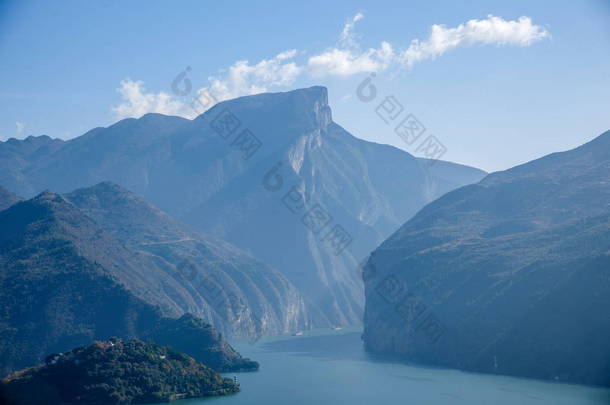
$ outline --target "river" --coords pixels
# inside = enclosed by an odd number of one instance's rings
[[[258,405],[318,405],[322,404],[379,405],[442,405],[446,404],[489,405],[539,405],[610,404],[610,390],[593,387],[500,376],[471,373],[454,370],[434,368],[395,363],[372,357],[363,351],[359,330],[352,329],[339,331],[310,331],[301,336],[284,336],[264,339],[253,345],[243,342],[233,342],[234,347],[243,355],[259,361],[262,367],[258,372],[250,373],[224,374],[231,377],[236,374],[243,390],[238,394],[225,397],[178,401],[176,405],[235,405],[239,404]]]

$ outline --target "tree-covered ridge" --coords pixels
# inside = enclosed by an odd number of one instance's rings
[[[75,347],[89,344],[95,340],[106,340],[115,335],[123,339],[138,338],[164,345],[169,345],[192,356],[218,371],[256,369],[257,363],[241,358],[210,325],[192,316],[186,316],[182,319],[166,319],[157,308],[138,297],[118,280],[111,270],[123,269],[125,274],[132,274],[133,269],[129,254],[121,244],[108,235],[76,207],[57,194],[44,193],[33,199],[18,203],[0,213],[0,378],[11,372],[38,364],[50,353],[67,351]]]
[[[3,380],[0,386],[0,402],[12,405],[58,404],[73,403],[96,405],[167,402],[177,399],[225,395],[239,392],[239,386],[230,379],[224,378],[210,368],[188,356],[170,347],[163,347],[138,340],[123,341],[114,339],[109,342],[95,342],[88,346],[77,348],[62,354],[48,355],[45,364],[17,372]]]
[[[256,371],[259,367],[259,363],[248,358],[244,358],[238,353],[223,339],[221,334],[209,324],[191,314],[187,314],[178,319],[168,318],[161,318],[153,329],[143,334],[144,338],[161,345],[170,345],[176,349],[186,353],[215,370],[219,372],[236,371]]]

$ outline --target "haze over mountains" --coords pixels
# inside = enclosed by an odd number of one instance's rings
[[[309,320],[303,299],[294,286],[278,271],[256,260],[236,247],[214,237],[192,230],[147,202],[115,184],[104,182],[92,187],[77,190],[65,195],[66,199],[123,246],[130,256],[126,261],[132,268],[126,269],[120,266],[113,266],[116,277],[142,299],[161,307],[166,315],[175,316],[190,313],[207,320],[219,330],[232,335],[257,337],[263,334],[276,334],[309,328]]]
[[[192,121],[155,114],[121,121],[108,128],[98,128],[67,142],[40,136],[0,143],[0,185],[0,225],[0,357],[4,371],[31,364],[49,353],[108,336],[151,336],[167,342],[182,336],[210,336],[223,364],[245,364],[209,325],[204,327],[190,313],[207,321],[225,335],[256,337],[319,327],[359,324],[364,313],[366,349],[418,362],[469,370],[605,385],[610,384],[610,322],[603,312],[610,304],[610,131],[574,150],[552,154],[506,171],[489,174],[466,166],[417,158],[398,149],[357,139],[333,122],[325,88],[315,87],[284,93],[255,95],[222,102]],[[363,283],[357,262],[370,254]]]
[[[252,254],[255,258],[279,270],[291,284],[266,278],[267,288],[255,282],[236,282],[236,290],[250,291],[250,287],[263,291],[279,283],[284,287],[276,292],[277,302],[286,304],[284,315],[272,316],[277,321],[262,321],[269,332],[288,327],[304,327],[308,325],[297,296],[302,295],[308,320],[315,326],[356,324],[361,321],[364,299],[357,263],[401,224],[427,203],[454,188],[480,180],[485,173],[480,170],[440,161],[430,168],[429,162],[392,147],[367,142],[354,137],[333,122],[325,88],[313,87],[285,93],[263,94],[222,102],[192,121],[150,113],[139,119],[126,119],[106,128],[96,128],[80,137],[64,142],[45,137],[33,137],[0,143],[0,169],[0,184],[23,196],[30,197],[45,189],[63,193],[105,181],[112,181],[201,231],[213,234]],[[209,244],[228,253],[220,241],[202,240],[174,224],[164,225],[167,238],[182,243],[162,244],[156,230],[146,233],[146,217],[134,224],[100,211],[108,208],[99,196],[81,198],[73,194],[70,198],[114,238],[166,270],[198,255],[198,246]],[[165,304],[177,311],[198,311],[203,316],[210,313],[191,289],[171,282]],[[141,227],[144,236],[128,236],[124,230]],[[252,326],[229,328],[247,334],[252,332]]]
[[[466,186],[449,193],[425,207],[372,253],[365,271],[366,303],[364,340],[369,350],[388,353],[414,361],[463,369],[610,386],[610,321],[606,313],[610,303],[610,130],[587,144],[567,152],[555,153],[502,172],[493,173],[477,184]]]

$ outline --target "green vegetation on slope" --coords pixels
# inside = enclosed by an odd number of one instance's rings
[[[68,403],[91,404],[118,404],[168,402],[176,399],[224,395],[239,392],[239,387],[231,380],[221,376],[208,367],[188,356],[169,347],[163,347],[137,340],[123,341],[114,339],[110,342],[95,342],[89,346],[76,348],[66,353],[48,356],[45,364],[17,372],[2,381],[0,385],[0,399],[2,403],[13,405],[32,405],[41,404],[50,405]]]
[[[155,327],[142,336],[161,345],[170,345],[176,349],[187,353],[194,358],[219,372],[236,371],[257,371],[260,363],[242,357],[228,344],[222,338],[221,334],[209,324],[191,314],[187,314],[178,319],[168,318],[161,318]]]
[[[122,284],[109,269],[122,271],[128,276],[133,274],[128,252],[79,210],[56,193],[44,193],[34,199],[19,203],[8,209],[0,212],[0,378],[11,372],[40,363],[50,353],[61,352],[99,340],[106,340],[113,336],[124,338],[138,338],[172,346],[192,356],[218,371],[256,369],[256,363],[241,358],[209,324],[190,316],[179,319],[164,319],[159,309],[145,302]]]

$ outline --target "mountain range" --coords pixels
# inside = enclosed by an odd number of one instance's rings
[[[28,199],[46,189],[62,193],[108,181],[118,184],[198,231],[220,238],[282,273],[303,298],[310,325],[322,327],[361,323],[364,303],[364,293],[357,263],[424,205],[451,190],[479,180],[486,174],[480,170],[447,162],[435,162],[417,158],[397,148],[368,142],[354,137],[333,121],[325,87],[313,87],[284,93],[262,94],[221,102],[194,120],[151,114],[135,119],[125,119],[107,128],[97,128],[66,142],[42,136],[0,143],[0,184]],[[126,236],[121,232],[135,224],[103,222],[110,216],[99,211],[106,209],[84,199],[81,206],[107,232],[162,266],[177,266],[185,257],[178,258],[178,251],[199,257],[193,235],[171,224],[165,240],[150,234],[143,238]],[[165,300],[176,312],[196,310],[205,316],[205,306],[197,303],[197,294],[183,292],[185,288],[170,284],[166,287],[182,298]],[[301,306],[291,291],[284,299],[292,315],[267,331],[298,325],[296,309]],[[181,240],[180,246],[193,245],[187,248],[166,244],[171,233],[174,241]],[[236,329],[252,330],[245,319]],[[193,302],[175,304],[187,296],[193,296]],[[67,197],[79,205],[81,200],[73,195]],[[250,286],[242,285],[240,291],[249,291]],[[225,246],[216,241],[208,245]],[[161,286],[160,278],[153,285]]]
[[[312,328],[359,324],[364,316],[366,350],[420,363],[476,371],[600,385],[610,385],[610,323],[602,311],[610,302],[610,131],[577,149],[549,155],[502,172],[489,174],[467,166],[419,158],[399,149],[358,139],[333,121],[325,87],[313,87],[284,93],[262,94],[224,101],[193,120],[154,114],[123,120],[107,128],[97,128],[67,142],[43,136],[0,142],[0,188],[0,370],[5,372],[40,361],[44,355],[112,336],[149,338],[197,356],[223,370],[258,367],[224,343],[221,335],[257,337]],[[211,341],[209,348],[192,342]],[[366,257],[364,270],[357,264]]]

